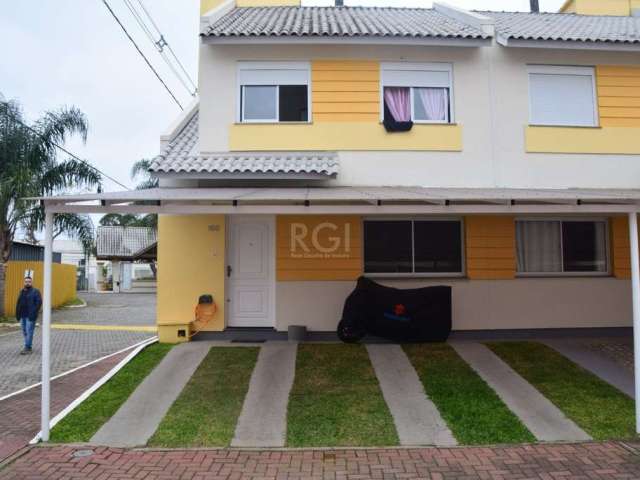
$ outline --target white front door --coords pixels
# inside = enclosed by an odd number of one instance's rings
[[[275,291],[275,251],[274,242],[275,219],[271,216],[251,216],[231,215],[229,219],[227,285],[228,327],[275,327],[275,307],[274,303]]]

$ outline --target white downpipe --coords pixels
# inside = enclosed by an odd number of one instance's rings
[[[638,222],[636,213],[628,213],[629,223],[630,247],[632,288],[633,320],[634,352],[635,398],[636,433],[640,433],[640,257],[638,237]]]
[[[51,315],[52,301],[52,254],[53,232],[53,213],[46,211],[45,216],[44,262],[43,293],[42,341],[42,353],[41,424],[42,440],[46,442],[49,440],[50,404],[50,359],[51,355],[50,348]]]

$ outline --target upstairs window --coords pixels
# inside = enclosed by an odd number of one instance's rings
[[[241,62],[238,69],[239,88],[238,107],[239,116],[238,121],[245,123],[309,122],[309,64],[302,62]]]
[[[598,125],[598,117],[594,69],[590,67],[529,66],[529,89],[530,121],[531,125],[593,127]]]
[[[447,64],[386,63],[382,65],[382,94],[381,103],[384,107],[381,113],[381,120],[392,120],[396,122],[431,123],[453,123],[453,113],[452,66]]]
[[[607,221],[577,220],[519,220],[516,222],[517,272],[523,274],[606,274],[608,270],[607,255]]]

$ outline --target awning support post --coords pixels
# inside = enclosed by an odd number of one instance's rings
[[[638,235],[638,225],[637,214],[634,212],[628,214],[629,222],[630,248],[631,266],[632,288],[633,322],[634,352],[635,400],[636,433],[640,433],[640,257]]]
[[[45,228],[44,251],[43,301],[42,330],[42,375],[41,398],[41,440],[46,443],[49,439],[50,411],[50,334],[52,299],[52,254],[53,232],[53,213],[47,211],[45,206]]]

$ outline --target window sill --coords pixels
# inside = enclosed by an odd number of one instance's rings
[[[416,279],[462,279],[466,278],[464,274],[460,273],[364,273],[363,276],[367,278],[376,279],[409,279],[407,280]]]
[[[588,129],[602,129],[602,126],[598,125],[587,125],[553,124],[536,124],[530,123],[532,124],[528,124],[528,127],[539,128],[555,128]]]
[[[314,123],[310,121],[306,122],[302,121],[290,122],[265,121],[264,121],[254,121],[250,122],[234,122],[234,125],[238,126],[251,125],[311,125]]]
[[[550,272],[545,272],[541,273],[516,273],[516,278],[613,278],[611,272],[560,272],[556,273]]]

